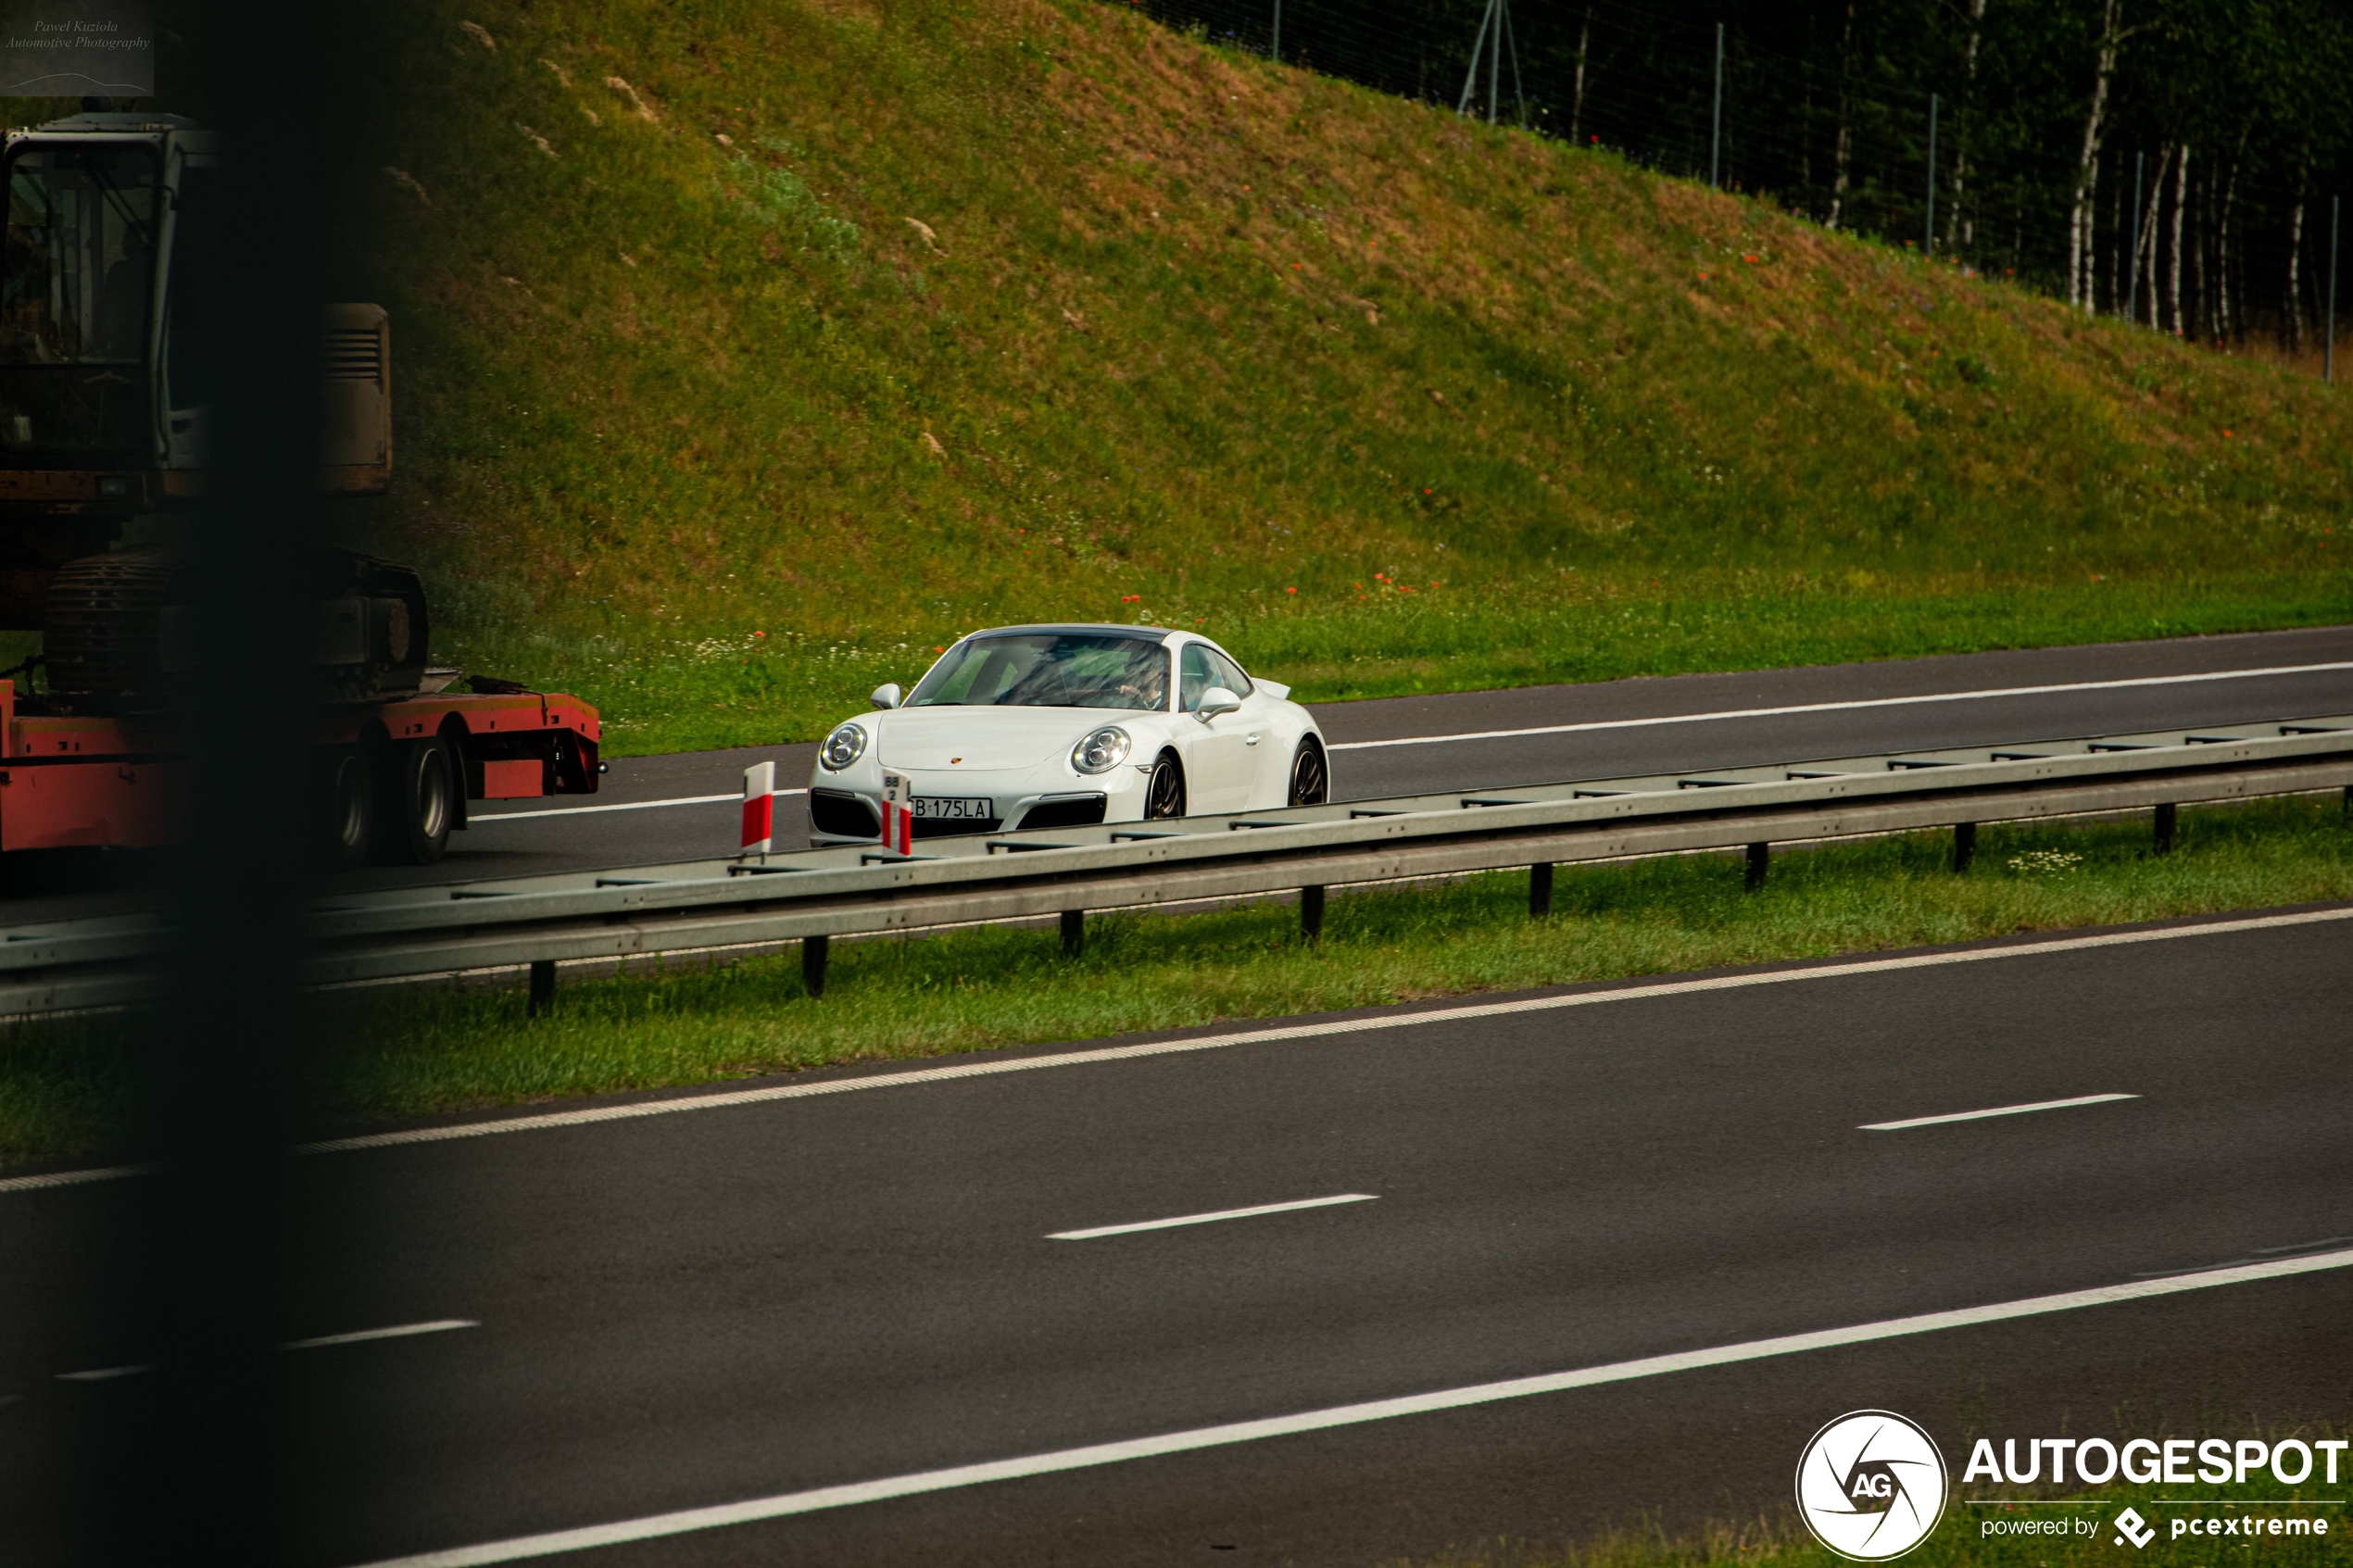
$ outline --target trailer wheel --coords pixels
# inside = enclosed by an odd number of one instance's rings
[[[384,750],[379,838],[384,859],[398,864],[432,865],[441,859],[454,819],[454,775],[447,746],[438,738],[395,744]]]
[[[367,859],[373,834],[376,788],[366,755],[357,747],[341,748],[331,754],[321,771],[319,851],[328,870],[344,871],[357,868]]]

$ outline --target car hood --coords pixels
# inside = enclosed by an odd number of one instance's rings
[[[1028,769],[1057,759],[1092,729],[1107,723],[1129,722],[1140,715],[1112,709],[963,706],[895,709],[880,717],[877,755],[885,768],[963,772]]]

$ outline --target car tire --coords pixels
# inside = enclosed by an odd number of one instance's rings
[[[421,866],[434,865],[442,857],[457,811],[457,780],[449,747],[439,738],[394,744],[382,751],[376,833],[379,859],[387,863]]]
[[[1327,759],[1323,749],[1312,736],[1302,739],[1290,768],[1287,805],[1293,807],[1322,805],[1328,801],[1329,784]]]
[[[1143,814],[1145,820],[1180,818],[1186,815],[1186,787],[1181,764],[1173,753],[1164,751],[1156,760],[1148,782]]]

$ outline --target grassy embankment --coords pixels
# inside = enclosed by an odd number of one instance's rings
[[[2175,854],[2151,856],[2145,822],[1985,826],[1972,872],[1953,875],[1947,835],[1916,834],[1783,855],[1759,894],[1743,894],[1739,868],[1716,856],[1561,871],[1552,921],[1529,922],[1523,874],[1335,897],[1321,943],[1302,941],[1292,909],[1270,904],[1188,916],[1126,914],[1090,918],[1084,957],[1067,962],[1051,932],[984,929],[837,946],[824,998],[806,997],[793,954],[655,978],[567,979],[552,1014],[529,1021],[520,992],[467,989],[346,992],[333,1001],[310,1096],[322,1121],[370,1120],[803,1069],[1383,1003],[1985,938],[2019,933],[2353,897],[2353,835],[2335,799],[2301,798],[2184,811]],[[132,1022],[101,1020],[18,1026],[0,1034],[0,1162],[89,1154],[136,1145]]]
[[[451,653],[476,668],[573,687],[607,708],[615,752],[805,738],[969,626],[1061,616],[1202,625],[1310,699],[2353,619],[2353,405],[2306,377],[2072,315],[2050,300],[1580,151],[1221,51],[1087,0],[714,0],[703,5],[422,0],[385,11],[355,132],[366,137],[362,243],[347,285],[395,310],[401,477],[371,526],[431,570]]]

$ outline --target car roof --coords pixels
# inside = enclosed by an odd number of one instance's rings
[[[1099,623],[1048,623],[991,628],[968,634],[971,639],[1002,636],[1076,633],[1121,635],[1163,642],[1179,633],[1173,628]]]

